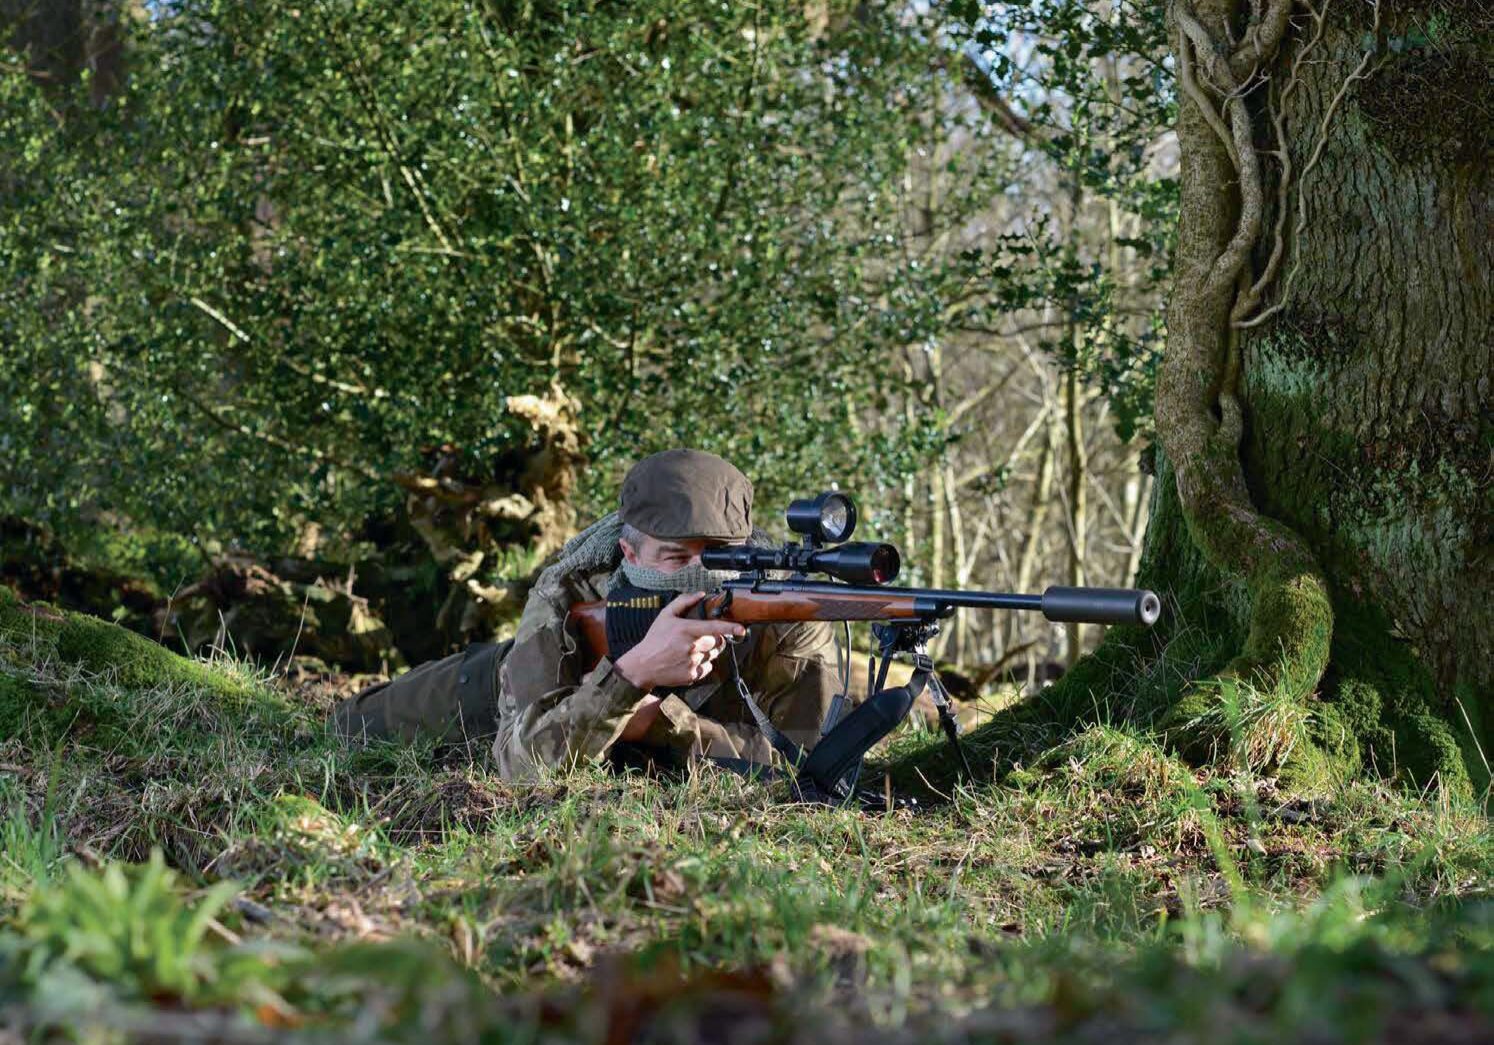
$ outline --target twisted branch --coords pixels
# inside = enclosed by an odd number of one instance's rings
[[[1229,57],[1229,66],[1239,81],[1246,82],[1254,78],[1256,70],[1269,63],[1276,53],[1289,26],[1294,0],[1269,0],[1263,12],[1258,0],[1253,0],[1252,18],[1246,32],[1245,40]]]
[[[1314,34],[1298,52],[1293,61],[1287,84],[1279,90],[1270,111],[1276,146],[1276,154],[1281,170],[1278,178],[1272,252],[1261,275],[1237,300],[1231,314],[1232,325],[1240,328],[1242,318],[1258,304],[1265,289],[1274,281],[1285,255],[1286,238],[1284,234],[1286,218],[1289,208],[1289,189],[1293,175],[1292,158],[1286,136],[1284,117],[1286,103],[1301,84],[1300,70],[1306,58],[1318,45],[1322,37],[1329,0],[1324,0],[1321,10],[1307,3],[1308,12],[1314,23]]]
[[[1191,536],[1212,562],[1245,581],[1250,593],[1249,636],[1224,674],[1295,693],[1316,681],[1326,663],[1332,615],[1324,579],[1312,552],[1298,534],[1260,513],[1251,500],[1239,455],[1244,416],[1238,396],[1241,333],[1231,323],[1240,299],[1252,290],[1251,257],[1262,235],[1267,195],[1249,97],[1263,83],[1285,37],[1293,5],[1276,0],[1254,0],[1251,28],[1239,44],[1224,39],[1238,0],[1195,0],[1207,8],[1207,21],[1196,13],[1192,0],[1175,0],[1172,10],[1183,90],[1193,111],[1180,124],[1180,139],[1204,178],[1237,175],[1238,197],[1197,192],[1180,228],[1180,271],[1168,322],[1172,336],[1157,389],[1158,428],[1171,461]],[[1220,27],[1217,36],[1205,24]]]
[[[1233,137],[1223,123],[1218,110],[1198,82],[1194,68],[1193,43],[1186,36],[1179,40],[1178,54],[1179,60],[1179,80],[1185,94],[1198,108],[1205,121],[1219,138],[1237,169],[1240,163]]]

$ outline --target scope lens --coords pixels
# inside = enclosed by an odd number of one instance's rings
[[[885,584],[896,578],[900,569],[900,558],[896,549],[890,545],[879,545],[871,556],[871,571],[873,583],[880,584]]]

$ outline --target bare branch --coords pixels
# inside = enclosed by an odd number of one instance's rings
[[[285,366],[293,372],[316,383],[323,384],[349,394],[367,395],[368,391],[366,387],[337,380],[309,369],[281,354],[275,361]],[[189,296],[189,303],[216,321],[237,339],[244,343],[251,343],[250,336],[223,313],[198,296]]]
[[[1014,137],[1026,140],[1033,136],[1034,126],[1014,110],[992,82],[989,71],[983,67],[972,54],[965,52],[962,56],[965,73],[964,80],[971,89],[976,101],[984,111],[992,114],[1001,128]]]

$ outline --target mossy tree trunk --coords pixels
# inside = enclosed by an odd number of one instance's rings
[[[1284,262],[1259,322],[1240,331],[1240,396],[1246,421],[1239,452],[1253,504],[1300,535],[1326,577],[1335,610],[1330,660],[1320,678],[1301,680],[1301,697],[1316,689],[1335,717],[1357,735],[1360,758],[1426,783],[1432,773],[1485,780],[1494,722],[1494,560],[1490,559],[1491,397],[1494,357],[1489,142],[1494,139],[1494,102],[1488,61],[1494,5],[1357,1],[1330,6],[1320,24],[1309,19],[1275,62],[1274,76],[1289,76],[1290,62],[1317,38],[1297,73],[1300,89],[1267,100],[1295,160],[1283,215]],[[1274,245],[1269,230],[1255,257],[1264,266]]]
[[[1164,731],[1185,753],[1301,772],[1376,770],[1423,786],[1438,778],[1458,789],[1484,789],[1494,727],[1494,588],[1490,556],[1491,401],[1494,246],[1489,189],[1491,7],[1403,0],[1175,0],[1171,8],[1180,92],[1181,201],[1176,283],[1168,312],[1169,340],[1157,392],[1158,478],[1139,582],[1167,594],[1170,613],[1151,634],[1120,628],[1057,685],[972,735],[971,747],[1001,765],[1085,722],[1123,719]]]

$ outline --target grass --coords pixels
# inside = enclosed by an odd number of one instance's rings
[[[1494,1017],[1494,918],[1488,905],[1494,847],[1479,807],[1446,791],[1410,794],[1356,779],[1300,794],[1244,758],[1191,769],[1144,734],[1101,723],[1018,758],[1001,784],[959,788],[925,813],[869,814],[787,805],[774,788],[704,771],[674,782],[586,769],[528,786],[507,785],[461,752],[393,748],[345,751],[322,728],[328,698],[287,691],[239,664],[199,666],[230,681],[198,686],[195,673],[175,671],[160,683],[67,658],[45,628],[0,634],[0,1040],[507,1040],[511,1041],[696,1040],[706,1031],[728,1041],[1214,1040],[1224,1025],[1236,1041],[1476,1040]]]

